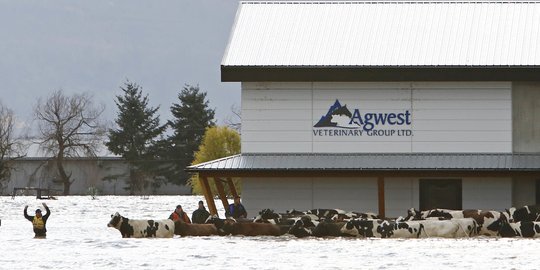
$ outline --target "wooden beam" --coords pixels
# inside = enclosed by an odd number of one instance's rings
[[[205,198],[209,209],[209,213],[212,215],[218,215],[216,206],[214,201],[212,192],[209,185],[208,180],[206,176],[200,176],[199,174],[199,177]]]
[[[215,184],[218,191],[218,194],[221,200],[225,210],[227,211],[229,205],[225,192],[222,181],[220,178],[215,177],[213,178],[215,183]]]
[[[238,194],[233,181],[232,182],[232,178],[228,177],[227,180],[228,185],[232,195],[234,196],[232,197],[237,197],[238,195]]]
[[[380,218],[385,218],[385,186],[384,177],[378,177],[377,181],[378,187],[378,202],[379,214]]]

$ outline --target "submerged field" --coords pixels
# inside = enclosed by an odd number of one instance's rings
[[[117,230],[106,226],[112,213],[118,212],[128,218],[153,219],[166,219],[178,203],[191,215],[202,196],[150,196],[147,200],[137,196],[101,196],[94,200],[87,196],[68,196],[54,201],[40,201],[32,197],[0,197],[0,269],[76,269],[180,269],[188,267],[198,269],[205,267],[243,269],[304,269],[308,268],[327,269],[369,269],[438,268],[509,269],[537,269],[540,264],[540,256],[536,255],[540,247],[540,239],[510,239],[477,237],[469,239],[393,239],[315,238],[297,239],[292,236],[270,237],[193,237],[166,239],[123,239]],[[48,234],[47,239],[33,239],[32,225],[23,216],[23,208],[28,203],[30,214],[43,202],[47,202],[52,212],[47,224]]]

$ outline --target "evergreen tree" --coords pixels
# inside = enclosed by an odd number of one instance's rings
[[[158,149],[159,139],[166,127],[165,125],[160,125],[159,115],[156,114],[160,106],[153,108],[148,105],[148,95],[143,97],[142,89],[139,85],[127,81],[122,89],[123,95],[116,96],[117,100],[115,101],[118,111],[117,117],[115,121],[117,129],[109,129],[109,141],[106,145],[111,152],[121,156],[126,159],[130,166],[130,172],[128,186],[131,194],[145,189],[150,185],[157,187],[160,185],[159,176],[160,163],[158,155]]]
[[[201,92],[199,86],[195,86],[185,85],[178,96],[179,102],[178,104],[173,103],[171,110],[174,119],[168,122],[173,130],[173,134],[168,139],[169,146],[168,157],[173,162],[170,168],[169,179],[174,183],[181,184],[185,184],[189,177],[188,173],[183,172],[185,168],[190,165],[194,158],[194,154],[198,149],[204,135],[206,128],[215,125],[214,120],[215,110],[209,108],[209,102],[206,98],[207,92]]]

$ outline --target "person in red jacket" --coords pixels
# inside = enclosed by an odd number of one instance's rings
[[[177,205],[175,210],[168,218],[174,221],[181,220],[185,222],[186,223],[191,223],[191,220],[190,220],[188,215],[183,210],[181,205]]]

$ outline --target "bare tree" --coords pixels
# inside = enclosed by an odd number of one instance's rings
[[[52,155],[55,161],[59,180],[63,185],[64,190],[63,195],[69,195],[71,184],[76,180],[71,178],[72,172],[67,172],[64,163],[65,158],[87,156],[95,157],[97,148],[103,144],[102,141],[106,131],[105,125],[100,121],[100,117],[104,109],[104,105],[98,106],[94,105],[92,98],[89,94],[75,94],[71,96],[65,95],[61,89],[53,93],[45,99],[38,99],[37,104],[34,109],[35,117],[38,122],[38,135],[40,148]]]
[[[6,186],[10,179],[11,173],[13,169],[13,161],[17,159],[22,157],[22,144],[19,138],[16,137],[14,129],[15,123],[15,118],[12,110],[4,106],[0,102],[0,193]]]
[[[229,115],[224,121],[225,124],[230,128],[236,131],[240,134],[241,134],[241,108],[235,105],[232,105],[231,108],[232,115]]]

